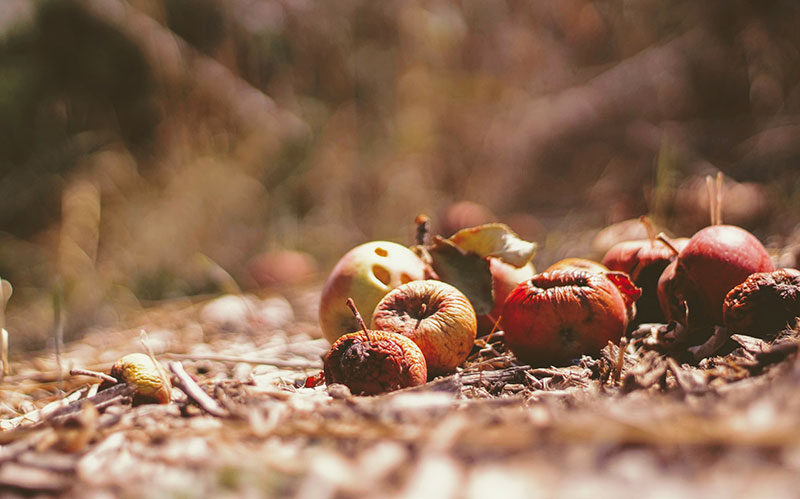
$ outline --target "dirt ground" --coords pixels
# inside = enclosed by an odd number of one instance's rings
[[[341,385],[312,387],[328,345],[316,326],[317,287],[255,297],[230,296],[198,302],[178,301],[157,306],[137,318],[128,330],[92,331],[82,341],[65,344],[60,357],[62,377],[52,349],[11,361],[12,372],[2,383],[0,486],[4,497],[42,496],[81,497],[490,497],[794,497],[800,483],[800,397],[797,390],[800,372],[793,335],[772,345],[738,336],[739,347],[725,357],[715,357],[695,367],[668,360],[632,341],[621,358],[616,346],[608,346],[601,359],[586,358],[567,368],[529,368],[504,352],[501,334],[478,343],[468,363],[457,373],[419,387],[374,397],[354,397]],[[72,367],[108,371],[110,364],[126,353],[145,350],[144,341],[171,372],[182,365],[211,399],[201,406],[188,396],[176,378],[171,404],[133,406],[125,395],[102,401],[91,390],[97,380],[67,374]],[[94,404],[79,402],[90,395]]]

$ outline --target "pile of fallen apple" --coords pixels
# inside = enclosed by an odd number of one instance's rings
[[[717,351],[706,346],[737,332],[769,340],[800,318],[800,270],[775,268],[767,250],[757,238],[741,227],[720,224],[719,209],[712,211],[712,224],[688,238],[669,239],[662,234],[655,235],[644,216],[650,239],[619,242],[608,251],[600,263],[579,257],[560,261],[538,274],[531,263],[537,245],[523,240],[504,224],[489,224],[460,230],[448,238],[427,236],[427,218],[418,218],[417,244],[410,247],[387,241],[368,242],[351,250],[334,267],[322,291],[319,316],[324,335],[333,345],[324,362],[325,382],[346,384],[354,394],[376,394],[425,383],[430,378],[455,371],[470,355],[478,333],[500,336],[519,361],[535,366],[564,365],[584,355],[597,355],[606,344],[629,338],[638,325],[656,323],[673,332],[673,348],[703,353]],[[361,318],[359,311],[371,317],[369,327]]]

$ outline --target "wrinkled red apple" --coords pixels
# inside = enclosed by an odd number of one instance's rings
[[[346,385],[355,395],[375,395],[403,388],[425,384],[427,377],[426,362],[422,351],[412,340],[399,334],[382,331],[368,330],[360,330],[342,336],[335,341],[325,359],[324,366],[324,375],[327,384],[340,383]]]
[[[489,333],[494,327],[495,323],[500,317],[506,298],[517,285],[522,282],[533,277],[536,273],[534,266],[531,262],[521,267],[516,267],[501,260],[501,259],[493,257],[488,257],[490,271],[492,278],[492,286],[494,305],[493,309],[488,315],[477,315],[478,325],[478,330],[483,333]]]
[[[522,283],[513,290],[505,302],[502,321],[507,345],[520,360],[535,366],[566,363],[583,354],[596,355],[609,341],[618,342],[626,330],[628,322],[628,307],[625,299],[615,284],[604,275],[583,270],[569,269],[541,273]]]
[[[712,326],[723,324],[722,307],[725,297],[730,290],[747,279],[752,273],[773,271],[774,267],[769,255],[759,240],[749,232],[737,226],[725,225],[712,225],[698,231],[680,252],[675,262],[666,268],[660,280],[663,310],[668,319],[679,321],[689,329],[694,341],[703,341],[711,332]]]
[[[372,328],[401,334],[413,340],[420,348],[425,356],[429,376],[434,376],[452,371],[465,361],[471,350],[476,336],[477,325],[475,312],[470,302],[464,294],[452,285],[436,280],[411,281],[391,291],[378,303],[372,318]]]
[[[668,264],[676,258],[675,252],[660,240],[640,240],[624,241],[616,244],[606,253],[601,263],[610,269],[627,273],[631,278],[637,287],[642,288],[642,295],[636,304],[637,310],[636,323],[651,322],[665,322],[665,316],[660,307],[657,288],[659,279]],[[679,251],[688,244],[689,238],[678,238],[669,242]]]
[[[376,241],[363,244],[352,249],[343,256],[332,270],[322,290],[319,312],[320,325],[325,337],[332,343],[341,335],[357,330],[359,326],[350,310],[345,305],[347,298],[352,298],[358,309],[370,317],[377,304],[390,290],[410,281],[424,279],[427,266],[419,257],[406,247],[396,243],[384,241]]]

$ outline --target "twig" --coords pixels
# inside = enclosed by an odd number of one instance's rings
[[[188,354],[166,353],[164,357],[177,360],[204,360],[233,363],[241,363],[261,365],[269,365],[280,368],[295,369],[318,369],[322,366],[321,362],[307,361],[299,361],[250,357],[241,357],[228,355],[208,354]]]
[[[219,417],[226,417],[228,414],[218,403],[205,392],[200,387],[189,375],[178,360],[168,363],[168,367],[175,377],[175,385],[179,388],[192,400],[200,407],[212,416]]]
[[[58,385],[62,398],[64,393],[63,370],[61,359],[61,352],[63,348],[64,317],[62,308],[63,294],[63,286],[59,277],[53,296],[54,326],[55,354],[58,375]]]
[[[70,376],[84,376],[96,378],[100,379],[109,383],[113,385],[118,383],[117,379],[111,376],[104,373],[90,370],[77,368],[74,368],[69,371]]]

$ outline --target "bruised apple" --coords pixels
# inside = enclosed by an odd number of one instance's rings
[[[465,295],[452,285],[436,280],[423,280],[406,283],[392,290],[380,301],[373,314],[371,328],[401,334],[415,341],[425,356],[429,377],[451,372],[467,359],[476,338],[477,322],[473,306]]]
[[[626,330],[628,322],[628,300],[613,282],[603,274],[577,269],[553,270],[539,274],[515,288],[505,302],[502,320],[507,345],[520,360],[535,366],[555,364],[562,365],[583,354],[597,354],[609,341],[618,342]]]
[[[390,290],[408,282],[425,278],[426,264],[413,252],[400,244],[384,241],[374,241],[357,246],[345,254],[334,267],[323,288],[319,309],[319,322],[325,337],[332,343],[341,335],[357,330],[359,326],[352,313],[345,305],[347,299],[352,298],[359,310],[370,316],[378,303]]]

